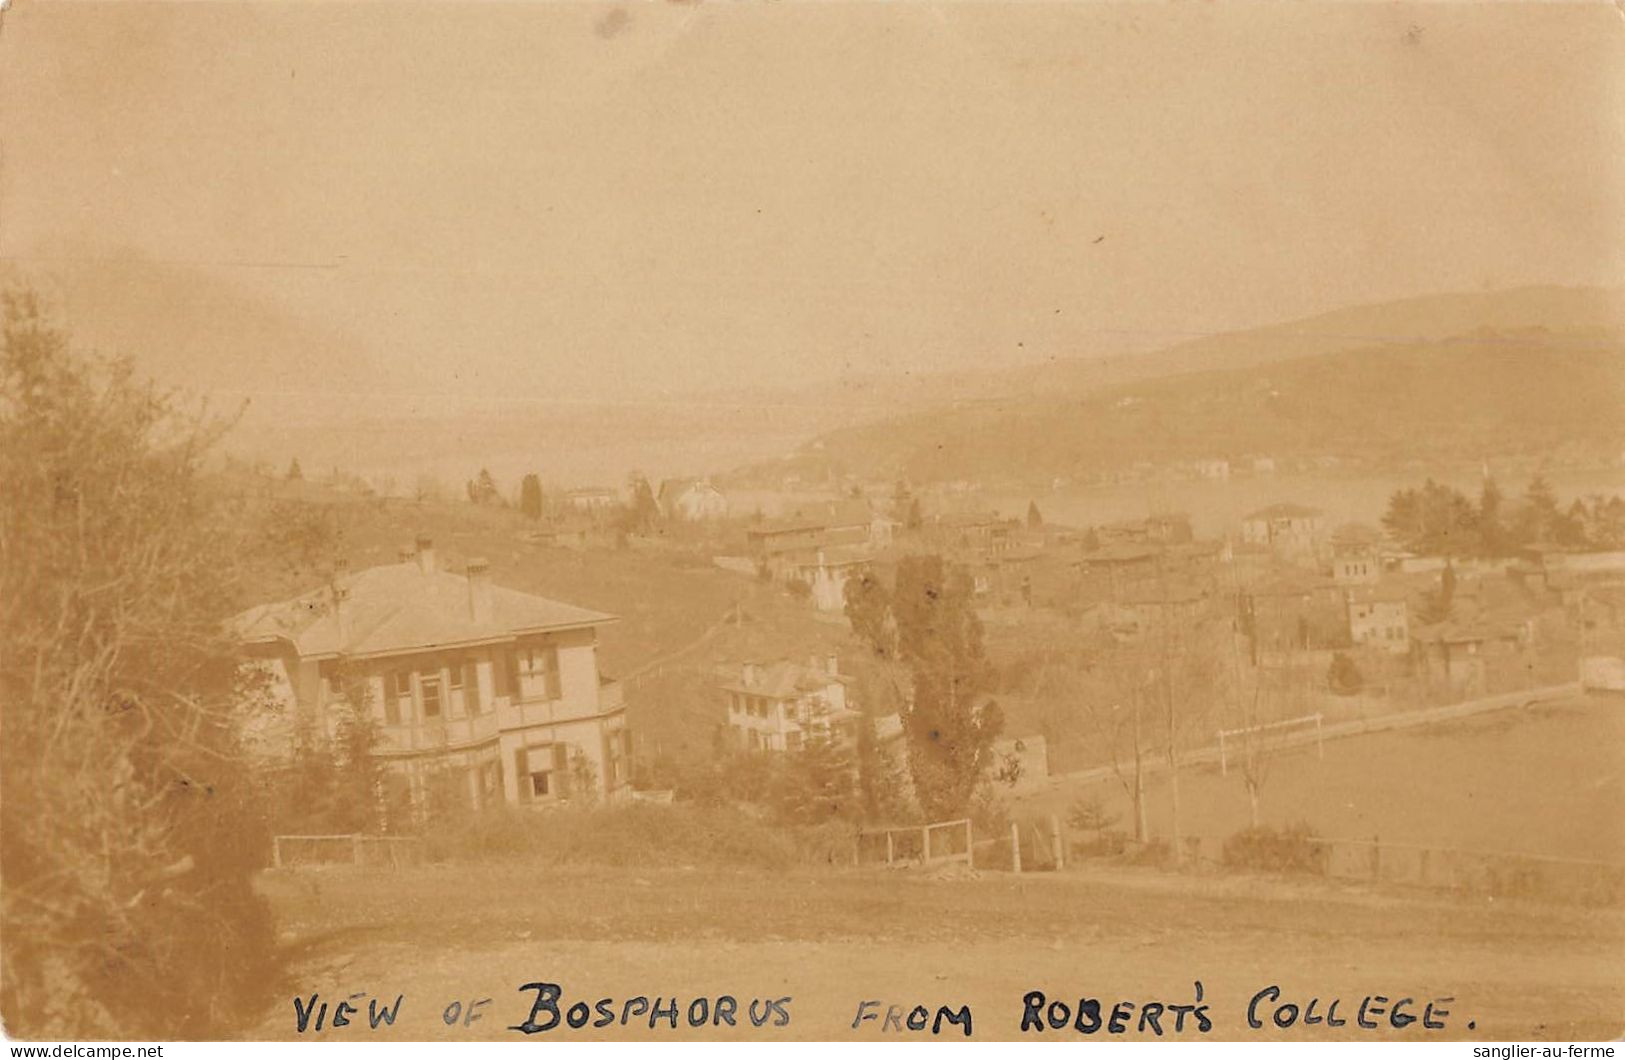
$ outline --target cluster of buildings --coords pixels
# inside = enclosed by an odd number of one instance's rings
[[[1284,502],[1247,514],[1223,540],[1199,540],[1185,515],[1165,513],[1081,529],[969,510],[902,519],[862,498],[815,502],[743,527],[742,569],[803,592],[818,611],[838,614],[852,578],[907,551],[933,551],[969,570],[984,608],[1063,608],[1119,642],[1138,641],[1163,625],[1219,615],[1244,637],[1256,665],[1275,665],[1351,652],[1364,672],[1408,672],[1454,694],[1481,694],[1531,669],[1534,650],[1559,619],[1578,631],[1601,684],[1625,688],[1625,554],[1532,547],[1513,559],[1477,562],[1411,555],[1395,548],[1375,528],[1354,524],[1331,527],[1318,509]],[[354,572],[340,568],[322,588],[237,615],[232,627],[279,711],[268,711],[258,733],[269,753],[291,745],[290,729],[301,725],[334,738],[359,711],[373,726],[384,804],[410,813],[432,806],[545,806],[583,798],[611,802],[630,797],[632,746],[621,687],[599,669],[597,638],[616,617],[493,584],[488,565],[476,558],[455,570],[444,568],[431,541],[422,537],[394,563]],[[740,664],[715,679],[724,730],[741,750],[791,753],[813,739],[851,740],[862,717],[834,655]],[[705,478],[661,482],[656,501],[667,519],[701,522],[727,517],[728,500]],[[1042,738],[1023,736],[1000,752],[1022,772],[1047,770]],[[574,491],[566,502],[585,515],[620,501],[613,491]],[[898,718],[880,719],[875,730],[880,739],[901,738]]]

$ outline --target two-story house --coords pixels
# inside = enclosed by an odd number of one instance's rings
[[[1320,509],[1282,502],[1253,512],[1242,518],[1241,535],[1244,543],[1266,547],[1279,558],[1295,562],[1314,562],[1322,549],[1323,513]]]
[[[614,799],[630,791],[630,741],[620,686],[599,674],[596,648],[599,630],[616,617],[495,585],[484,560],[470,560],[462,574],[440,569],[432,542],[424,537],[402,562],[337,574],[329,585],[287,601],[253,608],[231,622],[250,665],[265,672],[288,717],[332,738],[348,711],[364,711],[376,728],[372,753],[384,766],[386,804],[424,809],[447,803],[466,806],[551,804],[576,796]]]
[[[1402,656],[1411,651],[1407,596],[1404,589],[1362,585],[1346,590],[1349,640],[1352,644]]]
[[[783,660],[772,664],[744,663],[736,676],[723,685],[728,714],[728,724],[741,748],[753,750],[794,751],[802,747],[809,736],[813,735],[838,741],[848,738],[857,713],[846,705],[845,679],[837,672],[837,660],[833,655],[824,660],[814,658],[806,665]]]

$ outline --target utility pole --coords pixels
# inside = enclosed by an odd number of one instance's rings
[[[1170,832],[1174,864],[1179,865],[1183,860],[1183,849],[1180,814],[1179,766],[1177,743],[1178,728],[1176,718],[1172,665],[1169,637],[1175,612],[1168,590],[1165,566],[1165,553],[1159,551],[1157,561],[1159,588],[1163,618],[1161,634],[1161,675],[1163,684],[1170,788]]]

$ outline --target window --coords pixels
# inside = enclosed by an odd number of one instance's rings
[[[428,719],[438,719],[442,711],[441,683],[439,677],[425,678],[420,681],[420,689],[423,707],[423,718]]]
[[[531,793],[533,797],[543,797],[549,795],[549,783],[550,771],[541,771],[531,774]]]
[[[463,664],[460,662],[453,662],[449,669],[449,689],[453,692],[459,692],[463,690],[464,686],[464,677]]]
[[[465,669],[464,682],[464,696],[467,710],[470,715],[477,715],[481,709],[481,699],[477,663],[472,660],[467,660],[462,664]]]
[[[412,684],[412,673],[406,670],[399,670],[391,673],[389,677],[389,686],[385,699],[386,723],[393,725],[401,724],[403,720],[409,720],[411,716]]]
[[[560,697],[559,684],[557,650],[553,645],[519,647],[515,653],[516,687],[517,695],[523,699],[556,699]]]

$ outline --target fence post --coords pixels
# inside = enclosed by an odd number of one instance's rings
[[[1013,871],[1018,874],[1022,871],[1019,832],[1019,825],[1015,822],[1011,823],[1011,839]]]
[[[280,850],[280,836],[273,836],[273,867],[278,868],[282,867],[282,860]]]
[[[1380,882],[1381,858],[1380,836],[1374,835],[1372,843],[1372,854],[1371,859],[1372,877],[1374,882]]]
[[[894,841],[892,832],[889,830],[885,832],[886,838],[886,860],[888,867],[893,863],[894,853]]]
[[[929,839],[929,826],[921,828],[922,838],[922,864],[928,864],[930,860]]]
[[[1056,871],[1064,869],[1064,851],[1065,845],[1062,833],[1060,820],[1058,815],[1050,815],[1052,855]]]
[[[1227,775],[1227,762],[1225,742],[1225,733],[1222,729],[1218,734],[1218,748],[1220,756],[1221,771],[1221,775]]]
[[[358,834],[351,834],[352,860],[352,864],[358,867],[362,864],[362,837]]]

